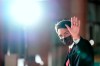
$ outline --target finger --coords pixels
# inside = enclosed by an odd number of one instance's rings
[[[80,25],[79,24],[79,21],[77,17],[76,26]]]
[[[80,20],[78,20],[77,23],[76,27],[80,27]]]
[[[71,29],[73,25],[72,17],[71,18]]]
[[[77,21],[77,17],[75,17],[75,23]]]
[[[76,17],[74,16],[72,20],[73,20],[73,26],[77,25],[76,24],[75,21],[76,23]]]
[[[77,17],[75,17],[75,26],[77,26]]]
[[[80,27],[80,19],[78,22],[78,26]]]
[[[72,26],[74,26],[74,17],[71,18]]]
[[[72,17],[71,20],[72,24],[71,28],[74,28],[75,24],[74,21],[74,17]]]
[[[76,18],[75,25],[78,26],[79,25],[79,21],[77,17]]]
[[[77,16],[76,18],[76,22],[75,23],[77,24],[75,24],[78,28],[80,21],[81,20],[78,20]]]
[[[70,33],[71,33],[71,28],[67,25],[65,25]]]

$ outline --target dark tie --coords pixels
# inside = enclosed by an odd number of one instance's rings
[[[66,66],[70,66],[70,60],[68,59],[66,63]],[[70,53],[71,49],[70,47],[68,53]]]

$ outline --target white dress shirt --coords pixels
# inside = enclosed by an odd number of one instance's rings
[[[81,39],[76,39],[78,40],[73,40],[73,42],[69,47],[70,50],[74,45],[74,44],[78,44],[80,40]]]

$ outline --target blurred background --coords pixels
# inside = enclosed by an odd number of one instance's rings
[[[89,40],[94,49],[94,53],[95,57],[94,56],[95,62],[95,66],[100,66],[100,0],[0,0],[0,66],[62,66],[65,60],[65,58],[67,54],[68,47],[62,45],[54,29],[55,24],[59,21],[66,18],[66,19],[70,20],[71,17],[76,16],[81,20],[81,28],[80,32],[81,36]]]

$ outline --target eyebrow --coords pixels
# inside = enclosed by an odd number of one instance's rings
[[[67,31],[65,32],[63,33],[65,34],[69,32]],[[62,36],[60,33],[58,36]]]

